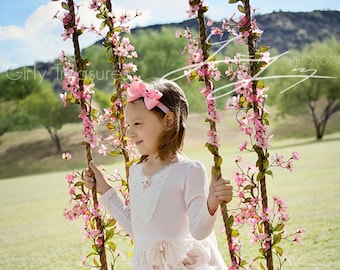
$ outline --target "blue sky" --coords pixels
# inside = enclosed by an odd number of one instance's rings
[[[72,53],[71,42],[63,42],[60,35],[63,31],[61,22],[55,19],[52,19],[57,10],[61,10],[60,5],[60,1],[54,2],[47,0],[21,0],[17,1],[6,1],[6,4],[2,4],[0,11],[0,71],[1,71],[25,65],[32,65],[37,61],[52,61],[60,55],[61,49],[68,53]],[[187,19],[186,11],[188,8],[188,0],[174,0],[170,1],[150,0],[132,0],[122,1],[112,1],[114,11],[119,14],[123,11],[133,12],[137,9],[142,10],[142,16],[133,22],[132,26],[143,26],[162,23],[179,22]],[[283,0],[279,1],[269,0],[252,0],[252,6],[256,9],[258,14],[263,14],[275,11],[288,11],[295,12],[300,11],[304,12],[316,10],[340,10],[340,0]],[[227,0],[205,0],[205,4],[209,6],[208,16],[216,20],[223,18],[229,18],[236,10],[236,5],[230,5]],[[94,17],[93,12],[87,11],[88,0],[74,1],[81,5],[80,15],[85,25],[98,22]],[[82,47],[87,47],[100,38],[89,34],[83,36],[81,42]]]

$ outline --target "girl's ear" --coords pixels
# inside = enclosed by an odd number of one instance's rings
[[[169,112],[164,116],[163,121],[166,129],[168,129],[174,126],[176,122],[175,116],[174,112]]]

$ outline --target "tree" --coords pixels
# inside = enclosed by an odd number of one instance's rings
[[[338,77],[340,73],[340,66],[337,59],[340,52],[340,44],[333,38],[323,42],[317,42],[305,47],[301,52],[297,52],[291,53],[274,63],[268,71],[270,75],[309,75],[315,72],[314,76],[326,76],[334,78],[311,78],[299,83],[303,78],[290,78],[271,80],[269,84],[270,88],[269,104],[275,104],[282,116],[287,115],[291,115],[295,116],[308,113],[310,115],[314,125],[317,140],[321,140],[325,133],[327,124],[329,120],[336,112],[340,111],[340,78]],[[294,88],[288,88],[295,84]]]
[[[27,114],[32,116],[32,122],[31,120],[32,127],[43,126],[47,131],[50,137],[54,143],[59,153],[63,152],[58,132],[64,124],[79,121],[78,117],[79,111],[78,106],[67,106],[64,108],[63,104],[60,98],[56,96],[50,84],[45,81],[42,84],[42,88],[40,92],[34,93],[29,96],[24,100],[23,105],[24,109]]]
[[[0,74],[0,87],[1,91],[0,100],[0,136],[4,135],[6,132],[14,130],[22,129],[22,126],[25,126],[29,121],[30,116],[23,113],[23,109],[21,105],[22,101],[28,96],[36,92],[40,92],[41,86],[39,82],[41,78],[31,69],[25,68],[19,68],[21,69],[7,71],[7,72]],[[26,119],[23,121],[21,120]]]

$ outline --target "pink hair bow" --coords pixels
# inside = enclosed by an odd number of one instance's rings
[[[142,97],[144,98],[144,102],[147,109],[150,110],[157,106],[158,107],[165,113],[169,112],[170,110],[162,103],[158,100],[164,95],[159,91],[154,89],[150,90],[148,90],[144,83],[143,83],[139,81],[133,81],[130,85],[130,87],[127,91],[127,101],[130,102],[134,101]]]

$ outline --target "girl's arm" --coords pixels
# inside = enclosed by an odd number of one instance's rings
[[[94,174],[96,181],[96,191],[102,195],[99,200],[99,201],[104,207],[117,221],[132,238],[131,215],[130,210],[122,200],[114,189],[108,184],[103,175],[101,171],[94,165],[92,161],[89,164],[89,165]],[[88,188],[92,189],[94,185],[94,180],[88,175],[90,175],[87,170],[84,177],[85,185]]]
[[[231,200],[232,192],[232,188],[228,181],[221,179],[217,180],[213,179],[208,191],[208,179],[206,171],[203,165],[196,161],[188,170],[185,191],[185,200],[187,207],[187,211],[189,219],[189,227],[191,235],[196,239],[201,240],[209,236],[213,230],[215,225],[217,214],[217,210],[219,205],[220,199],[225,200],[229,202]]]

